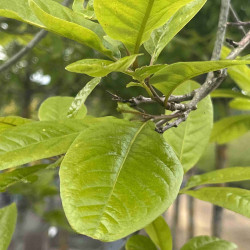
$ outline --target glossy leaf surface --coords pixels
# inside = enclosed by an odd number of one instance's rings
[[[65,97],[58,96],[54,97],[51,97],[45,100],[41,105],[38,112],[39,119],[42,121],[49,121],[66,119],[68,110],[74,100],[74,98],[72,97]]]
[[[100,83],[101,79],[102,78],[95,78],[93,79],[85,85],[85,86],[77,95],[71,104],[67,112],[67,117],[70,118],[76,118],[80,119],[85,117],[87,111],[85,106],[84,104],[87,98],[98,84]]]
[[[1,133],[6,130],[9,129],[11,129],[23,124],[32,122],[32,120],[16,116],[8,116],[6,117],[0,117],[0,133]]]
[[[0,244],[0,250],[7,250],[11,240],[13,234],[15,230],[16,223],[17,217],[17,211],[16,204],[14,203],[6,207],[0,209]]]
[[[154,63],[155,62],[162,51],[166,46],[175,36],[197,13],[203,6],[206,2],[206,0],[195,0],[191,2],[184,6],[175,13],[168,22],[158,29],[152,32],[150,39],[144,44],[145,48],[152,57],[152,62]]]
[[[138,1],[130,0],[125,1],[123,0],[94,0],[94,6],[95,12],[98,20],[107,34],[111,37],[124,43],[131,54],[137,54],[142,43],[149,39],[151,32],[155,29],[161,26],[169,20],[173,14],[183,6],[192,1],[190,0],[137,0]]]
[[[237,247],[234,243],[223,240],[219,238],[207,236],[197,236],[188,241],[181,249],[182,250],[236,250],[237,248]]]
[[[181,162],[185,172],[194,166],[202,155],[209,141],[209,140],[213,125],[213,109],[210,97],[207,97],[200,102],[199,102],[197,110],[191,112],[187,120],[176,128],[168,130],[164,133],[164,137],[167,142],[174,150],[180,161]],[[181,95],[192,92],[195,89],[199,87],[199,84],[193,81],[188,81],[183,84],[177,88],[174,92],[175,95]]]
[[[22,125],[12,129],[0,134],[0,170],[1,170],[17,166],[33,161],[62,154],[65,153],[71,144],[81,131],[85,129],[88,126],[81,120],[65,120],[63,121],[55,121],[51,122],[47,121],[30,123]]]
[[[161,70],[154,75],[151,80],[150,83],[154,85],[158,89],[167,97],[181,84],[186,81],[195,77],[202,74],[236,65],[248,64],[250,61],[236,60],[223,60],[219,61],[215,61],[193,62],[181,62],[172,64]]]
[[[113,241],[124,237],[137,230],[142,228],[151,222],[161,214],[169,207],[176,197],[182,180],[182,168],[177,158],[170,147],[166,144],[162,136],[155,132],[153,124],[149,123],[131,122],[114,118],[108,121],[103,120],[102,122],[82,132],[80,136],[76,139],[68,151],[61,165],[60,172],[60,183],[61,197],[65,213],[73,229],[82,234],[104,241]]]
[[[172,240],[171,231],[165,220],[162,216],[160,216],[145,228],[145,230],[150,237],[153,242],[162,250],[172,250]]]
[[[250,115],[240,115],[236,116],[233,116],[224,118],[214,124],[214,125],[211,136],[210,141],[215,142],[219,143],[217,144],[222,144],[227,143],[238,138],[243,135],[250,130]]]
[[[148,237],[141,235],[135,235],[131,237],[130,237],[126,243],[125,249],[128,250],[157,250],[157,249],[153,242]]]
[[[195,175],[190,178],[187,183],[185,188],[183,189],[189,189],[196,186],[207,184],[213,184],[231,182],[239,181],[250,180],[250,167],[229,167],[231,168],[227,168],[209,172],[201,175]]]
[[[80,73],[89,75],[93,77],[103,77],[107,75],[112,72],[124,72],[134,61],[138,55],[133,55],[131,56],[125,57],[115,62],[107,60],[95,59],[87,59],[81,60],[67,66],[66,69],[71,72]]]
[[[250,110],[250,99],[246,99],[238,98],[233,100],[229,103],[229,106],[234,109],[241,110]]]
[[[206,201],[221,207],[228,209],[245,216],[249,218],[250,218],[250,190],[242,189],[238,188],[222,187],[209,187],[205,188],[201,188],[197,190],[193,191],[189,190],[190,191],[183,191],[183,193],[187,194],[201,200]]]
[[[46,29],[52,32],[62,36],[73,40],[86,45],[110,57],[112,53],[103,46],[102,42],[102,38],[105,34],[99,25],[91,21],[84,18],[80,13],[74,12],[68,8],[61,5],[60,4],[50,0],[29,0],[31,9],[33,10],[38,19],[42,22]]]

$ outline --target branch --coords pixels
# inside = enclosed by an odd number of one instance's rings
[[[48,33],[48,32],[44,30],[40,30],[29,43],[13,56],[6,62],[1,65],[0,66],[0,73],[7,69],[19,61],[22,57],[28,53],[44,38],[45,38]],[[64,1],[62,4],[62,5],[67,6],[71,3],[72,0],[64,0]]]
[[[228,22],[227,25],[234,26],[250,26],[250,21],[246,22],[239,21],[237,22]]]
[[[231,3],[230,6],[230,10],[234,18],[237,23],[241,22],[241,21],[238,16]],[[242,31],[244,35],[246,35],[246,31],[244,27],[241,25],[242,26],[238,26],[241,31]]]

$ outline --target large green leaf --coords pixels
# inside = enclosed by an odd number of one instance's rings
[[[130,237],[126,243],[125,249],[128,250],[157,250],[157,248],[154,244],[148,237],[141,235],[135,235],[131,237]]]
[[[242,181],[246,180],[250,180],[250,167],[229,167],[231,168],[227,168],[213,171],[200,175],[195,175],[190,178],[187,183],[184,189],[188,189],[192,188],[196,186],[207,184],[213,184],[229,182]]]
[[[115,62],[107,60],[95,59],[86,59],[75,62],[67,66],[66,69],[71,72],[73,72],[85,74],[95,77],[103,77],[107,75],[112,72],[123,72],[134,62],[138,55],[131,55],[133,56],[128,56],[121,59]]]
[[[233,100],[229,103],[229,106],[234,109],[241,110],[250,110],[250,99],[246,99],[238,98]]]
[[[15,229],[17,217],[17,211],[16,204],[14,203],[6,207],[0,209],[0,250],[7,250],[11,240],[13,234]]]
[[[187,121],[181,124],[177,127],[169,130],[164,133],[164,137],[168,144],[171,145],[183,166],[185,172],[194,166],[202,155],[209,141],[209,140],[213,125],[213,109],[210,97],[205,97],[198,105],[198,109],[190,113]],[[193,81],[188,81],[177,88],[174,92],[175,95],[180,95],[192,92],[195,89],[199,87],[199,84]]]
[[[215,90],[211,93],[211,97],[214,98],[237,98],[246,99],[250,99],[250,96],[244,94],[240,92],[238,92],[228,89],[217,89]]]
[[[158,29],[152,32],[150,39],[144,44],[145,49],[147,50],[152,57],[152,63],[154,63],[157,59],[160,54],[165,47],[175,36],[197,13],[203,6],[206,2],[206,0],[193,0],[193,1],[184,6],[175,13],[168,22]]]
[[[113,119],[99,123],[82,132],[80,136],[76,139],[68,151],[61,165],[60,172],[60,183],[61,197],[65,213],[73,229],[82,234],[104,241],[113,241],[124,237],[131,233],[144,227],[164,212],[176,198],[182,180],[183,170],[177,158],[170,147],[167,145],[162,136],[154,131],[154,124],[150,123],[130,122],[113,118]]]
[[[98,24],[86,19],[80,14],[71,10],[70,9],[50,0],[29,0],[30,6],[40,21],[43,23],[47,30],[86,45],[110,57],[112,56],[112,53],[104,47],[101,40],[104,35],[104,32]]]
[[[70,118],[79,118],[77,119],[83,118],[86,114],[86,108],[84,104],[87,98],[98,84],[101,80],[101,78],[95,78],[93,79],[85,85],[85,86],[77,95],[71,104],[68,110],[67,111],[67,117]]]
[[[202,74],[236,65],[248,64],[250,61],[236,60],[223,60],[219,61],[215,61],[193,62],[181,62],[172,64],[161,70],[156,73],[152,78],[150,82],[152,84],[158,89],[167,97],[181,84],[186,81],[195,77]]]
[[[224,118],[215,123],[212,132],[210,140],[213,142],[217,142],[218,144],[222,144],[227,143],[243,135],[250,130],[250,115],[240,115],[236,116],[233,116]]]
[[[6,117],[0,117],[0,133],[1,133],[6,130],[9,129],[17,127],[15,126],[23,125],[23,124],[32,122],[32,120],[23,118],[22,117],[14,116],[8,116]]]
[[[234,250],[238,249],[236,245],[234,243],[223,240],[219,238],[207,236],[197,236],[188,241],[181,249],[182,250]]]
[[[1,170],[17,166],[33,161],[65,153],[71,144],[79,134],[83,130],[88,126],[84,120],[63,120],[59,121],[49,121],[35,122],[22,125],[7,131],[0,134],[0,170]]]
[[[207,187],[205,188],[201,188],[197,190],[193,191],[189,190],[187,191],[183,191],[183,193],[187,194],[201,200],[206,201],[211,203],[222,207],[228,209],[245,216],[249,218],[250,218],[250,190],[240,189],[241,188],[219,187]]]
[[[171,231],[169,227],[166,222],[162,216],[160,216],[145,228],[145,229],[147,233],[155,244],[162,250],[172,250],[172,240]]]
[[[49,121],[66,119],[68,110],[74,100],[74,98],[72,97],[68,97],[54,96],[56,97],[51,97],[45,100],[41,105],[38,112],[39,119],[42,121]]]
[[[169,20],[173,14],[186,4],[193,0],[136,0],[138,1],[130,0],[125,1],[123,0],[95,0],[94,3],[95,12],[98,20],[107,34],[111,37],[124,43],[128,49],[133,54],[137,54],[142,43],[149,39],[151,32],[155,29],[161,26]]]

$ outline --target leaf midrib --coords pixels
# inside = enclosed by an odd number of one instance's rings
[[[144,122],[135,134],[130,142],[126,153],[124,157],[120,167],[117,174],[116,178],[114,182],[113,187],[108,198],[107,199],[106,203],[105,203],[103,208],[98,219],[99,221],[93,234],[95,234],[99,229],[99,227],[102,221],[101,219],[110,200],[112,196],[118,180],[120,174],[126,161],[132,147],[137,137],[140,133],[147,123],[148,122]]]

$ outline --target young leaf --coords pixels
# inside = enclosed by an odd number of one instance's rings
[[[229,103],[229,106],[234,109],[241,110],[250,110],[250,99],[246,99],[238,98],[233,100]]]
[[[212,132],[210,140],[212,142],[216,142],[219,144],[224,144],[236,139],[244,134],[250,130],[250,115],[240,115],[236,116],[233,116],[224,118],[215,123]]]
[[[192,0],[144,0],[139,0],[135,1],[131,0],[123,1],[125,0],[114,0],[110,1],[104,0],[94,0],[94,6],[95,12],[98,20],[107,34],[111,37],[124,43],[131,54],[137,54],[142,43],[149,39],[151,32],[155,29],[161,26],[168,21],[173,14],[186,4],[192,1]]]
[[[172,250],[172,240],[171,231],[169,227],[166,222],[162,216],[160,216],[145,228],[145,229],[147,233],[150,237],[153,242],[162,250]]]
[[[22,117],[14,116],[9,116],[7,117],[0,117],[0,133],[2,133],[4,131],[8,129],[15,128],[16,126],[23,125],[23,124],[32,122],[32,120],[23,118]]]
[[[249,99],[250,101],[250,96],[240,93],[242,92],[238,92],[228,89],[216,89],[218,90],[214,90],[211,94],[211,97],[214,98],[234,98]]]
[[[100,83],[101,79],[102,78],[95,78],[86,84],[86,85],[77,95],[71,104],[68,110],[67,115],[68,118],[74,118],[79,119],[83,118],[86,114],[86,108],[84,104],[87,98],[98,84]]]
[[[73,229],[79,233],[104,241],[113,241],[124,237],[146,226],[165,211],[169,207],[176,197],[182,180],[183,170],[177,158],[170,147],[167,145],[162,136],[154,131],[154,125],[150,123],[132,122],[113,118],[99,123],[82,132],[80,136],[76,139],[68,151],[60,167],[60,183],[61,197],[65,213],[68,220]]]
[[[240,189],[241,188],[220,187],[209,187],[205,188],[201,188],[197,190],[193,191],[190,190],[181,192],[189,195],[201,200],[206,201],[221,207],[228,209],[245,216],[249,218],[250,218],[250,190]]]
[[[250,61],[236,60],[222,60],[220,61],[215,61],[193,62],[181,62],[172,64],[157,72],[152,78],[150,82],[152,84],[158,89],[168,98],[176,88],[181,84],[186,81],[195,77],[196,76],[206,73],[229,67],[234,65],[249,64]]]
[[[0,250],[7,250],[11,240],[13,234],[15,230],[16,223],[17,217],[17,211],[16,204],[14,203],[6,207],[0,209],[0,242],[1,242],[0,246]]]
[[[164,137],[168,144],[173,148],[183,167],[185,172],[186,172],[194,166],[202,155],[209,141],[209,140],[213,125],[213,110],[212,103],[210,97],[205,97],[198,105],[198,109],[190,113],[187,121],[181,124],[177,127],[169,130],[164,133]],[[181,95],[192,92],[195,89],[199,87],[199,84],[193,81],[188,81],[177,88],[174,92],[175,95]]]
[[[0,170],[1,170],[17,166],[33,161],[58,155],[65,153],[69,147],[82,130],[83,131],[88,125],[86,119],[83,120],[74,120],[48,121],[28,123],[6,131],[0,134]]]
[[[45,100],[41,105],[38,112],[39,119],[42,121],[49,121],[66,119],[68,110],[74,100],[74,98],[72,97],[65,97],[58,96],[54,97],[51,97]]]
[[[128,250],[157,250],[157,248],[154,244],[148,237],[141,235],[135,235],[131,237],[130,237],[126,243],[125,249]]]
[[[200,175],[195,175],[190,178],[187,183],[184,189],[189,189],[200,185],[209,184],[213,184],[231,182],[239,181],[250,180],[250,167],[229,167],[231,168],[227,168],[213,171]]]
[[[158,29],[152,32],[150,39],[144,44],[145,48],[152,57],[151,63],[152,62],[153,64],[156,60],[157,62],[158,57],[162,51],[166,46],[184,26],[192,19],[203,6],[206,2],[206,0],[193,0],[193,1],[187,4],[178,10],[171,18],[168,22]]]
[[[238,249],[237,247],[234,243],[223,240],[219,238],[207,236],[197,236],[188,241],[181,249],[182,250],[225,250],[234,250]]]
[[[48,0],[29,0],[30,6],[40,21],[44,24],[45,28],[50,31],[81,43],[86,45],[112,58],[112,53],[104,47],[101,40],[104,35],[103,31],[99,25],[89,20],[85,19],[82,15],[67,8],[54,1]]]
[[[112,72],[122,72],[126,71],[129,66],[134,62],[138,55],[131,55],[133,56],[128,56],[121,59],[115,62],[107,60],[95,59],[86,59],[75,62],[67,66],[66,69],[67,70],[71,72],[80,73],[89,75],[93,77],[103,77],[107,75]]]

